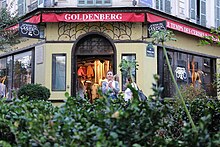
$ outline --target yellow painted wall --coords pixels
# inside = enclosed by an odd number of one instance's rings
[[[69,44],[62,43],[64,44],[58,43],[47,43],[45,47],[45,78],[45,86],[51,89],[52,89],[52,54],[66,54],[66,91],[51,91],[51,99],[58,100],[63,99],[64,97],[65,92],[71,92],[71,55],[72,45],[74,44],[67,43]],[[68,87],[70,88],[67,88]]]
[[[116,45],[115,43],[117,50],[117,72],[119,75],[121,80],[121,74],[120,70],[118,66],[120,63],[122,54],[136,54],[136,60],[138,63],[139,64],[138,69],[136,72],[137,84],[138,85],[140,89],[142,89],[144,93],[148,96],[148,95],[152,94],[152,90],[151,89],[153,81],[154,83],[153,75],[157,73],[157,50],[155,46],[155,57],[147,57],[146,54],[146,48],[147,44],[143,43],[117,43]]]
[[[193,52],[198,53],[202,53],[206,55],[219,56],[220,56],[220,47],[212,46],[206,45],[208,46],[199,46],[199,42],[200,38],[189,35],[175,31],[174,33],[176,37],[177,41],[170,41],[166,43],[165,44],[169,46],[171,46],[182,49],[184,50]]]
[[[47,40],[54,41],[54,40],[65,41],[75,40],[80,36],[89,32],[100,32],[105,34],[114,40],[140,40],[142,35],[142,24],[140,23],[103,23],[105,24],[97,23],[47,23],[47,26],[45,30],[46,38]]]

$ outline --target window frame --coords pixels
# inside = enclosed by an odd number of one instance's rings
[[[218,6],[218,2],[217,2],[218,0],[215,0],[215,5],[217,6],[215,7],[215,14],[216,16],[215,17],[216,19],[215,19],[215,25],[217,29],[218,27],[220,27],[220,1]],[[218,15],[217,15],[217,12],[219,12],[219,18],[217,18]],[[217,10],[218,10],[218,11]]]
[[[125,91],[125,87],[124,86],[126,82],[126,77],[124,77],[124,76],[121,72],[121,87],[122,91]],[[137,58],[136,57],[136,53],[124,53],[126,54],[121,54],[121,60],[125,59],[123,57],[131,56],[135,56],[134,57],[135,62]],[[137,78],[137,72],[135,68],[135,76],[133,77],[136,84],[136,78],[137,80],[136,76]]]
[[[66,91],[67,87],[66,89],[66,82],[67,74],[66,76],[67,70],[67,54],[65,53],[59,53],[57,54],[52,54],[52,76],[51,80],[52,78],[51,85],[51,90],[54,91]],[[65,71],[64,85],[64,89],[55,89],[54,87],[54,83],[52,83],[56,81],[56,73],[54,73],[54,70],[56,70],[56,68],[54,68],[54,57],[56,60],[56,57],[65,57],[65,68],[64,73]],[[55,65],[56,67],[56,63],[55,61]]]
[[[171,14],[171,9],[172,9],[171,4],[171,0],[155,0],[155,8],[161,11],[165,12],[169,14]],[[166,6],[169,1],[169,5],[170,9],[169,11],[167,11],[167,7]],[[162,7],[161,5],[162,3]]]
[[[105,3],[106,0],[102,0],[102,3],[101,4],[97,4],[96,1],[98,0],[91,0],[94,2],[92,4],[88,4],[88,0],[84,0],[84,3],[82,4],[79,3],[80,0],[77,0],[77,6],[104,6],[102,5],[107,6],[112,6],[112,0],[108,0],[111,2],[109,3]]]

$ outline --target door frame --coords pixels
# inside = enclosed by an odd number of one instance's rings
[[[76,53],[79,41],[85,37],[92,35],[95,35],[100,36],[104,38],[108,41],[109,41],[110,45],[112,46],[113,52],[113,73],[116,74],[117,74],[117,55],[116,46],[115,46],[113,41],[110,37],[103,33],[99,32],[89,32],[87,33],[82,35],[78,37],[74,44],[73,45],[71,55],[71,96],[76,96],[76,89],[77,73],[77,57]],[[110,54],[105,54],[108,55]]]

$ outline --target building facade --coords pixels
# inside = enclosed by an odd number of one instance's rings
[[[162,11],[167,9],[156,10],[149,7],[140,7],[140,5],[147,5],[154,7],[157,1],[137,1],[137,3],[123,0],[120,4],[113,1],[104,0],[98,1],[81,1],[79,0],[71,3],[76,8],[62,8],[65,3],[70,5],[69,1],[58,2],[56,8],[38,8],[23,16],[21,20],[39,25],[41,38],[39,39],[34,39],[23,37],[18,38],[21,43],[13,46],[13,51],[0,55],[0,69],[1,77],[6,77],[3,83],[7,86],[6,96],[13,99],[13,91],[17,90],[23,85],[27,83],[38,83],[43,85],[51,90],[51,101],[58,102],[65,99],[64,92],[69,92],[72,96],[77,94],[78,77],[83,77],[83,81],[87,88],[87,93],[91,99],[98,97],[97,90],[101,82],[105,77],[107,70],[111,69],[119,75],[121,92],[124,90],[125,78],[120,71],[119,64],[122,59],[131,60],[136,60],[139,64],[138,70],[132,72],[140,89],[142,89],[146,95],[152,94],[151,86],[154,81],[153,74],[160,74],[160,82],[165,88],[163,95],[165,97],[171,97],[175,95],[175,90],[168,72],[161,46],[161,44],[151,45],[151,39],[147,37],[150,31],[148,24],[157,22],[166,21],[166,27],[174,32],[177,42],[167,42],[166,46],[173,71],[179,86],[193,85],[195,87],[202,87],[206,91],[208,95],[216,96],[216,91],[212,84],[215,79],[215,74],[220,72],[218,69],[220,52],[219,48],[214,46],[198,46],[199,40],[205,35],[209,35],[210,30],[200,24],[176,17],[172,14],[167,14]],[[126,2],[130,7],[112,7]],[[106,5],[105,7],[92,7],[89,5],[97,4]],[[198,74],[199,79],[192,76],[192,72]],[[172,8],[170,13],[174,11],[173,6]],[[139,6],[133,6],[134,4]]]

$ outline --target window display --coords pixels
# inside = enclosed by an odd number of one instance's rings
[[[79,80],[77,84],[78,86],[82,83],[84,87],[83,89],[85,90],[85,96],[91,101],[89,102],[93,102],[94,99],[99,97],[98,93],[98,89],[106,78],[106,74],[109,69],[112,69],[112,65],[111,56],[99,56],[95,57],[83,56],[79,56],[77,62],[77,72],[78,80]],[[78,89],[79,89],[77,86],[78,95],[82,95]]]
[[[167,53],[171,64],[172,69],[178,85],[179,87],[190,86],[199,89],[203,89],[206,91],[207,95],[213,95],[213,88],[212,84],[214,79],[214,75],[213,74],[215,69],[214,64],[215,60],[211,58],[195,55],[180,52],[174,51],[170,51],[170,49]],[[168,67],[164,57],[163,64],[159,64],[159,74],[161,78],[161,82],[164,87],[163,97],[170,97],[174,96],[176,91],[175,89],[169,73]]]
[[[32,71],[32,52],[30,51],[28,52],[26,52],[14,55],[14,59],[13,72],[13,89],[16,90],[20,88],[22,86],[26,84],[31,83]]]

